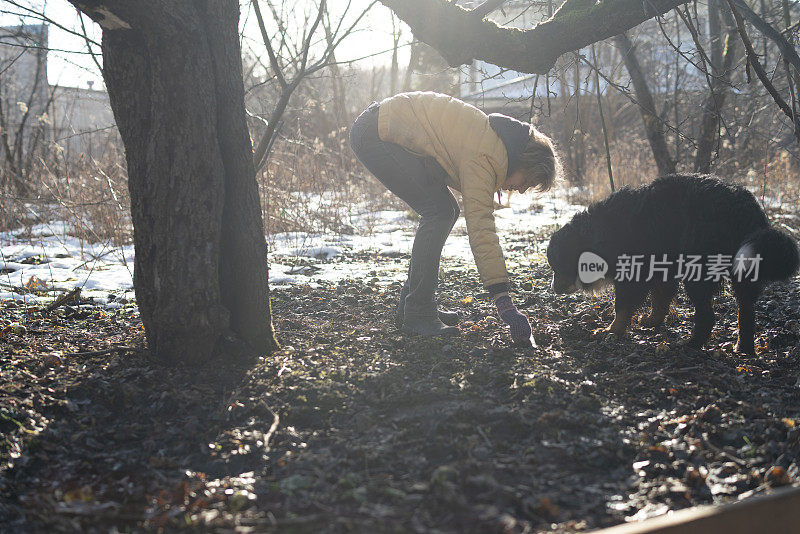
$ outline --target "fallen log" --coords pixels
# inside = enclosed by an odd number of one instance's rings
[[[800,532],[800,486],[777,490],[768,494],[754,496],[735,503],[694,507],[636,523],[626,524],[595,531],[595,534],[749,534],[757,533],[788,534]]]

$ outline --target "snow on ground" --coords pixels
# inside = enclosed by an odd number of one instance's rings
[[[18,229],[0,234],[0,299],[15,299],[37,302],[49,300],[61,292],[80,286],[85,297],[94,297],[96,301],[113,306],[118,304],[110,302],[123,298],[130,299],[134,296],[132,278],[134,254],[133,245],[118,248],[106,243],[89,243],[69,235],[70,225],[57,221],[32,227],[30,231]],[[39,296],[18,290],[23,287],[38,292],[46,291],[48,296]]]
[[[57,221],[35,226],[29,231],[20,229],[0,234],[0,299],[16,299],[44,303],[62,292],[80,285],[83,297],[93,297],[97,303],[118,307],[120,301],[133,299],[133,246],[114,247],[106,243],[89,243],[70,236],[70,224]],[[270,285],[275,286],[295,284],[330,284],[349,277],[375,277],[380,265],[351,258],[361,252],[369,252],[391,257],[410,252],[416,225],[403,210],[372,211],[365,208],[356,211],[349,222],[354,231],[352,235],[297,233],[268,235],[270,246]],[[495,211],[496,223],[502,244],[504,236],[551,224],[563,224],[582,207],[568,204],[563,198],[552,192],[541,196],[516,194],[511,197],[510,207]],[[471,257],[464,220],[461,216],[445,246],[443,257]],[[390,269],[382,270],[380,281],[386,283],[404,276],[404,270],[392,265]],[[21,291],[20,288],[36,289],[39,295]]]
[[[350,223],[357,231],[352,235],[326,235],[295,232],[270,236],[270,281],[272,285],[333,283],[345,277],[369,277],[376,267],[373,263],[341,261],[333,262],[323,261],[343,252],[372,252],[389,257],[410,252],[417,223],[408,217],[408,211],[397,210],[393,211],[367,212],[354,216]],[[502,245],[506,236],[547,225],[563,224],[584,207],[571,205],[555,193],[548,193],[543,195],[527,194],[513,194],[510,200],[510,207],[495,210],[496,224]],[[471,258],[464,217],[460,217],[445,245],[443,252],[443,258]],[[296,256],[304,256],[321,260],[313,263],[313,269],[300,270],[289,261]],[[405,276],[405,270],[393,268],[389,274],[379,278],[379,282],[387,283]]]

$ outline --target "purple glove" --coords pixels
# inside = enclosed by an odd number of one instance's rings
[[[508,295],[504,295],[497,298],[495,302],[499,316],[505,323],[509,325],[511,338],[514,343],[524,343],[529,342],[532,334],[531,326],[526,316],[519,312]]]

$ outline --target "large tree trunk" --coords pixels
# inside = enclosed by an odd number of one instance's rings
[[[137,300],[151,351],[158,357],[170,361],[198,362],[221,356],[226,341],[242,340],[251,351],[265,353],[276,347],[268,299],[266,247],[249,135],[246,127],[236,0],[176,1],[140,0],[112,6],[113,12],[95,2],[73,2],[103,26],[104,76],[118,128],[125,144],[136,255],[134,282]]]
[[[634,45],[624,33],[614,37],[614,41],[621,51],[626,68],[631,78],[648,140],[660,175],[673,174],[676,168],[676,163],[670,155],[664,131],[663,122],[657,113],[654,100],[647,81],[643,73],[636,54]]]

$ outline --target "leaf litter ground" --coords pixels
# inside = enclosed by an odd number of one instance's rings
[[[176,369],[149,360],[146,351],[107,351],[119,347],[143,348],[142,326],[133,308],[68,307],[51,314],[9,300],[2,303],[3,332],[0,346],[0,530],[63,532],[153,531],[410,532],[576,532],[647,517],[698,504],[734,500],[800,481],[800,299],[795,281],[771,286],[759,302],[759,357],[734,354],[736,309],[728,293],[715,300],[719,321],[707,351],[680,348],[691,326],[688,302],[681,295],[662,331],[634,327],[629,338],[619,341],[592,332],[611,323],[612,296],[554,295],[546,291],[550,274],[541,252],[548,229],[538,236],[513,234],[506,249],[515,275],[517,300],[533,322],[538,348],[511,348],[470,263],[445,261],[439,301],[462,315],[460,336],[431,340],[401,335],[392,324],[398,282],[387,285],[376,276],[319,286],[290,286],[272,291],[276,327],[283,347],[250,368]],[[314,261],[375,263],[375,274],[404,270],[408,257],[359,254]]]

